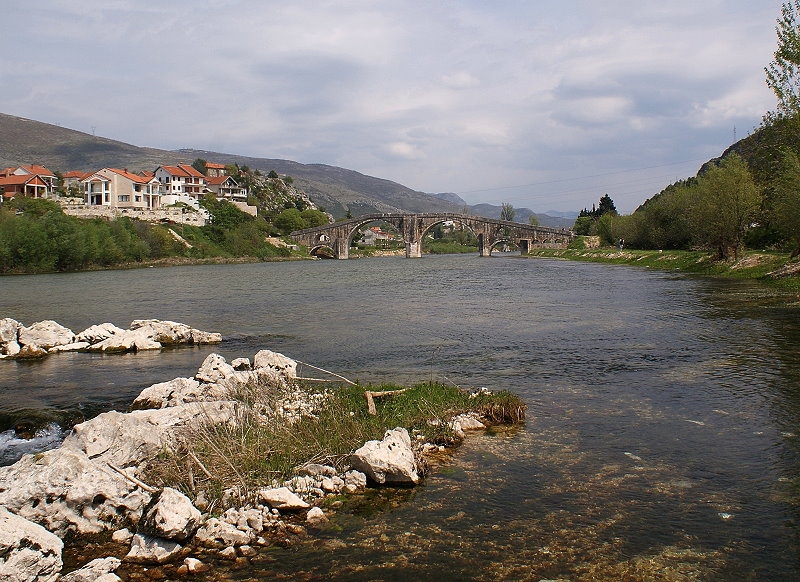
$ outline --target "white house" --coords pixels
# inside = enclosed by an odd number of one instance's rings
[[[104,168],[85,177],[81,182],[85,203],[90,206],[107,206],[113,208],[125,208],[142,210],[147,209],[151,210],[161,207],[163,190],[160,182],[153,176],[136,174],[123,170],[112,168]]]
[[[207,184],[205,176],[189,164],[179,164],[175,166],[159,166],[154,173],[156,178],[163,186],[163,191],[165,196],[177,196],[175,197],[187,196],[198,200],[206,188]],[[165,202],[168,204],[175,202]]]

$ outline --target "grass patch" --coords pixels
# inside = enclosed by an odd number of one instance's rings
[[[410,433],[424,435],[425,441],[440,444],[452,444],[457,441],[449,421],[458,414],[473,411],[485,418],[488,424],[523,423],[526,406],[519,397],[508,392],[471,394],[457,387],[436,383],[423,383],[407,388],[401,393],[376,398],[376,415],[368,413],[365,390],[375,393],[404,389],[396,385],[367,386],[344,386],[322,389],[307,385],[288,386],[260,379],[238,388],[232,396],[239,404],[234,420],[224,423],[200,422],[179,434],[175,445],[146,469],[146,481],[155,485],[175,487],[190,495],[204,490],[207,499],[222,502],[226,490],[234,488],[244,495],[255,489],[291,478],[298,468],[308,463],[323,463],[341,469],[346,465],[350,454],[369,440],[381,439],[386,430],[398,426],[406,427]]]
[[[713,260],[711,253],[696,251],[669,251],[624,249],[608,248],[591,249],[572,248],[568,249],[533,249],[528,256],[566,259],[580,261],[636,266],[668,271],[675,271],[717,277],[758,280],[774,287],[791,291],[800,291],[800,261],[790,261],[787,253],[768,251],[746,251],[739,260],[723,261]]]

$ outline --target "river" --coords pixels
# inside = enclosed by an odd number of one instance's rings
[[[126,328],[134,318],[169,319],[223,334],[225,342],[218,346],[126,355],[58,354],[37,362],[0,362],[0,460],[10,462],[29,445],[17,443],[6,430],[21,420],[65,426],[111,408],[124,409],[140,390],[153,383],[193,374],[207,354],[216,351],[230,359],[268,348],[363,382],[416,382],[430,379],[519,393],[529,404],[525,426],[472,437],[415,490],[383,491],[384,505],[342,510],[335,530],[287,549],[275,548],[252,560],[251,568],[227,573],[228,579],[455,580],[800,580],[800,425],[800,311],[750,282],[714,280],[619,266],[497,256],[426,256],[421,259],[388,258],[182,267],[11,277],[1,279],[0,314],[28,324],[50,318],[77,331],[106,320]],[[58,439],[52,428],[40,440]]]

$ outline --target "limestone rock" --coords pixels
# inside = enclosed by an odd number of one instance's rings
[[[207,389],[208,385],[203,385],[198,381],[192,378],[176,378],[167,382],[158,383],[144,389],[136,398],[132,404],[132,409],[136,410],[152,408],[165,408],[169,406],[175,406],[190,402],[210,400],[219,400],[222,395]]]
[[[27,344],[20,347],[15,356],[18,359],[36,359],[41,358],[47,355],[48,351],[41,347],[34,344]]]
[[[35,345],[46,350],[55,346],[69,344],[73,342],[75,338],[75,334],[69,329],[51,320],[47,320],[35,323],[28,327],[23,327],[18,330],[18,341],[22,346],[29,345]]]
[[[212,353],[207,356],[198,371],[195,377],[198,381],[209,383],[215,383],[235,375],[236,371],[230,364],[228,364],[224,357],[216,353]]]
[[[221,521],[216,518],[210,518],[199,528],[195,535],[195,540],[203,545],[212,547],[217,546],[239,546],[251,543],[251,536],[247,533],[240,530],[234,525]]]
[[[174,560],[184,552],[184,548],[179,543],[172,541],[136,533],[133,537],[129,553],[125,556],[125,560],[136,563],[147,564],[162,564]]]
[[[111,323],[103,323],[91,326],[76,335],[76,341],[85,342],[92,344],[98,343],[124,331],[124,330]]]
[[[185,343],[194,344],[201,344],[218,343],[222,341],[222,334],[201,331],[193,328],[185,324],[164,320],[150,319],[148,320],[134,320],[129,327],[132,330],[138,330],[144,333],[153,340],[165,345],[169,345]]]
[[[179,542],[184,542],[191,538],[199,527],[202,516],[200,512],[183,493],[171,488],[164,488],[159,493],[155,494],[146,508],[138,525],[138,533]]]
[[[352,467],[364,473],[371,479],[379,484],[390,483],[420,483],[420,478],[417,471],[417,465],[409,434],[405,428],[399,427],[386,431],[383,441],[369,441],[351,455],[350,462]]]
[[[258,496],[261,501],[267,504],[271,507],[283,511],[295,511],[307,509],[311,506],[295,494],[287,487],[280,487],[278,488],[262,489],[258,491]]]
[[[456,422],[462,431],[486,429],[486,425],[477,418],[476,414],[471,414],[462,414],[454,418],[453,421]]]
[[[124,330],[119,333],[115,333],[106,339],[90,346],[89,351],[116,353],[132,351],[137,351],[161,349],[162,345],[158,342],[149,337],[145,331],[137,330]]]
[[[113,573],[118,569],[121,564],[121,560],[115,557],[108,557],[104,558],[99,558],[91,561],[81,568],[63,576],[58,582],[93,582],[119,580],[121,579]]]
[[[91,344],[87,342],[76,342],[78,341],[72,343],[58,346],[55,346],[48,350],[48,353],[53,353],[73,351],[78,351],[87,349]]]
[[[21,323],[11,318],[0,319],[0,354],[12,356],[17,354],[9,352],[9,346],[13,345],[16,348],[10,348],[19,351],[18,336],[18,332],[21,327],[23,327]]]
[[[325,524],[329,521],[327,517],[322,509],[318,507],[312,507],[308,512],[306,518],[306,522],[310,525],[314,527],[319,527]]]
[[[0,505],[0,581],[17,582],[54,582],[58,580],[62,565],[61,555],[64,544],[59,538],[42,527],[10,512]]]
[[[276,371],[288,378],[293,378],[297,377],[297,362],[282,354],[268,350],[260,350],[254,357],[253,364],[253,368],[257,370],[261,368],[271,369]]]

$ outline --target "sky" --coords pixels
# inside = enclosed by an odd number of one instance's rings
[[[695,175],[702,164],[757,128],[764,113],[775,108],[776,98],[766,86],[764,71],[777,47],[775,27],[782,3],[777,0],[337,0],[28,0],[3,7],[0,111],[138,145],[171,150],[185,148],[334,165],[394,181],[423,192],[455,192],[469,203],[505,203],[538,211],[577,211],[610,194],[620,212],[627,214],[673,181]]]

